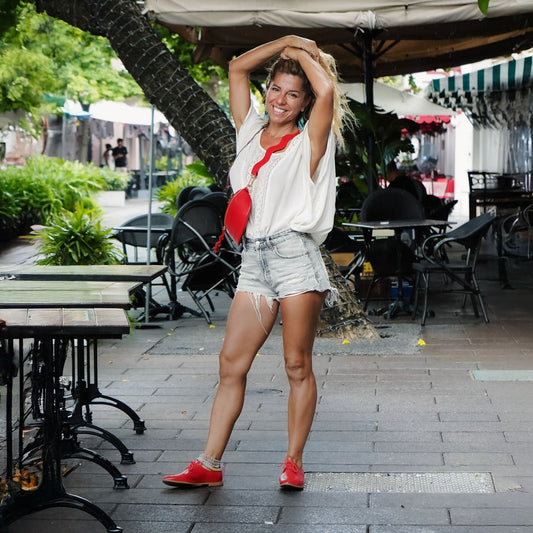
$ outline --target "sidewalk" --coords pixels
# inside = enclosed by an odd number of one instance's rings
[[[200,318],[184,317],[174,321],[158,320],[159,327],[137,329],[121,340],[102,342],[99,353],[99,389],[128,403],[145,419],[147,431],[137,436],[123,413],[111,407],[94,406],[94,422],[118,435],[135,454],[136,465],[120,465],[118,451],[95,437],[83,438],[83,444],[107,456],[128,478],[130,490],[113,490],[111,477],[94,463],[67,461],[77,468],[64,479],[68,491],[87,498],[106,510],[126,533],[288,532],[307,533],[520,533],[533,531],[533,320],[533,261],[508,260],[509,276],[513,289],[501,290],[494,256],[480,267],[480,282],[486,297],[490,324],[474,317],[469,304],[462,313],[459,298],[431,300],[436,315],[422,328],[407,315],[388,321],[373,317],[383,339],[344,344],[342,339],[316,339],[314,362],[319,394],[316,417],[305,452],[306,488],[302,493],[281,493],[276,485],[286,445],[286,405],[288,390],[282,359],[281,328],[278,324],[251,369],[245,406],[225,454],[226,472],[223,488],[179,490],[161,484],[162,475],[182,470],[202,449],[217,381],[217,355],[224,333],[224,323],[230,301],[224,294],[217,297],[213,328]],[[68,509],[55,508],[21,519],[7,528],[7,533],[91,533],[105,529],[88,514]]]

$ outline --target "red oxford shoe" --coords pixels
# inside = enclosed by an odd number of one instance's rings
[[[296,490],[302,490],[304,487],[304,470],[295,464],[289,456],[286,461],[282,464],[283,468],[282,474],[280,476],[279,481],[281,489]]]
[[[222,486],[223,484],[222,478],[223,474],[222,470],[209,470],[204,467],[200,461],[196,460],[191,462],[189,466],[184,471],[179,474],[165,476],[163,479],[163,483],[171,486],[180,487]]]

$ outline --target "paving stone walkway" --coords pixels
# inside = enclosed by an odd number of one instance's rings
[[[161,483],[162,475],[181,470],[203,447],[212,399],[217,385],[217,353],[222,338],[229,299],[223,295],[217,297],[213,329],[201,318],[183,317],[175,321],[158,320],[159,327],[137,329],[121,340],[102,342],[99,354],[101,390],[128,403],[146,420],[147,431],[138,436],[123,413],[110,407],[94,406],[94,422],[118,435],[135,454],[135,465],[120,465],[118,451],[92,436],[82,442],[106,456],[128,477],[130,490],[113,490],[111,477],[94,463],[68,460],[74,470],[64,479],[68,491],[85,497],[103,507],[126,533],[314,532],[348,533],[523,533],[533,531],[533,261],[510,259],[508,267],[512,289],[501,289],[495,257],[489,254],[480,265],[480,280],[487,300],[490,324],[474,317],[469,305],[462,311],[459,296],[436,297],[432,302],[435,314],[422,329],[411,317],[401,316],[389,321],[373,316],[384,338],[372,343],[318,338],[314,363],[319,392],[316,417],[303,460],[309,479],[303,493],[281,493],[276,485],[286,445],[286,405],[288,390],[281,354],[281,325],[258,355],[249,377],[246,403],[225,454],[226,471],[223,488],[187,490],[171,489]],[[56,508],[20,519],[6,529],[7,533],[93,533],[105,529],[85,512]]]

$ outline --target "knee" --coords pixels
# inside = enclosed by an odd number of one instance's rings
[[[286,358],[285,364],[285,368],[287,376],[290,382],[295,383],[302,382],[312,376],[311,358],[303,355],[298,356]]]
[[[219,376],[221,381],[232,382],[239,382],[245,380],[248,370],[239,359],[224,351],[222,351],[219,356]]]

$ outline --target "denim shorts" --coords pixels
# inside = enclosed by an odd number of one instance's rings
[[[329,306],[335,301],[337,291],[331,287],[329,279],[319,248],[309,235],[291,230],[286,230],[274,235],[255,239],[244,238],[241,266],[237,290],[247,292],[257,297],[262,296],[267,297],[267,302],[312,291],[324,292],[329,290],[326,302]]]

